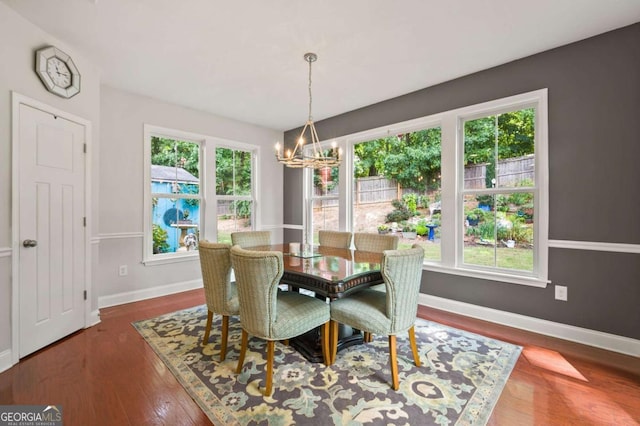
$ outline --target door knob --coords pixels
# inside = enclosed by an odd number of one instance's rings
[[[23,246],[28,248],[29,247],[36,247],[37,245],[37,241],[35,240],[27,239],[23,241]]]

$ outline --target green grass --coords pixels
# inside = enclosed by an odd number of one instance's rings
[[[466,246],[464,249],[464,263],[466,264],[491,267],[496,266],[501,268],[528,271],[533,271],[533,250],[530,249],[498,247],[495,253],[496,264],[494,266],[494,248],[482,246]]]
[[[500,268],[515,270],[529,271],[533,270],[533,249],[498,247],[494,255],[494,247],[487,246],[466,246],[464,249],[464,264],[492,267],[496,266]],[[441,261],[441,253],[439,241],[435,243],[424,241],[400,239],[399,249],[409,249],[416,241],[425,249],[425,260],[430,261]],[[494,256],[497,260],[494,266]]]

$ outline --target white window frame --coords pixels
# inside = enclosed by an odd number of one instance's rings
[[[548,133],[547,88],[440,113],[340,137],[335,140],[346,154],[340,169],[340,216],[341,230],[351,230],[352,210],[353,148],[355,144],[393,135],[411,132],[439,126],[442,133],[441,150],[441,205],[443,214],[441,220],[441,262],[425,261],[423,269],[438,272],[489,280],[539,287],[545,287],[548,283]],[[462,263],[463,237],[463,225],[464,145],[462,122],[466,119],[531,107],[536,108],[535,137],[534,252],[534,272],[516,271],[488,267],[477,268]],[[310,200],[312,177],[311,173],[305,173],[304,228],[307,235],[310,231],[307,225],[311,223]]]
[[[144,149],[143,234],[143,264],[150,266],[177,262],[192,261],[199,258],[199,251],[169,253],[153,255],[152,250],[153,245],[152,232],[151,201],[154,195],[151,191],[151,137],[156,136],[197,143],[200,145],[200,190],[198,199],[200,199],[200,239],[205,239],[211,241],[217,241],[217,201],[225,199],[245,199],[252,202],[251,224],[253,229],[260,228],[257,222],[259,205],[256,191],[260,150],[258,146],[195,133],[148,124],[144,124]],[[234,150],[242,150],[251,152],[252,169],[251,190],[251,196],[216,196],[216,159],[215,148],[226,148]]]

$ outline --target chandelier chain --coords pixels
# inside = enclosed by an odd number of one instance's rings
[[[309,75],[308,80],[309,80],[308,84],[309,100],[309,109],[308,120],[312,122],[312,63],[313,61],[310,57],[308,61],[309,65]]]

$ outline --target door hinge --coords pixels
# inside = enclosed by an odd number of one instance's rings
[[[87,292],[85,289],[83,293],[84,298],[85,302],[87,299]]]
[[[83,153],[86,153],[87,151],[87,145],[85,142],[83,145]]]
[[[87,222],[86,217],[83,217],[83,226],[86,227]]]

